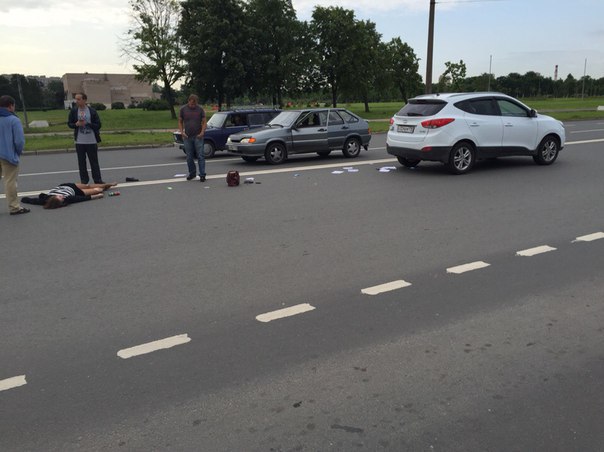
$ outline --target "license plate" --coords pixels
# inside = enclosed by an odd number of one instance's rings
[[[402,133],[413,133],[414,131],[415,126],[405,125],[397,125],[397,132]]]
[[[230,151],[235,151],[237,150],[237,146],[235,145],[229,145],[229,147],[228,147]]]

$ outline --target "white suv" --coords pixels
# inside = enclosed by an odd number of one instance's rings
[[[531,156],[538,165],[549,165],[555,161],[565,142],[565,131],[562,123],[554,118],[540,114],[512,97],[498,93],[489,92],[485,93],[455,93],[422,95],[412,99],[391,119],[387,139],[387,152],[397,157],[400,163],[406,167],[415,167],[422,160],[443,162],[453,174],[467,173],[478,159],[492,158],[506,156]]]

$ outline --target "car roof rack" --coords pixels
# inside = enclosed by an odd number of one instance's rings
[[[242,110],[251,111],[265,111],[278,110],[280,109],[276,106],[268,106],[263,105],[259,106],[232,106],[229,108],[225,110],[219,110],[222,111],[244,111]]]

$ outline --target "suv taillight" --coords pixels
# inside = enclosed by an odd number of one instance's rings
[[[425,128],[429,129],[433,129],[441,127],[446,125],[454,121],[456,119],[452,118],[441,118],[437,119],[427,120],[420,123]]]

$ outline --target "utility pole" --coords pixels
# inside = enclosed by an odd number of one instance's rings
[[[25,122],[25,128],[28,129],[29,127],[29,123],[28,119],[27,114],[24,97],[22,91],[20,76],[19,74],[14,74],[17,79],[17,83],[19,95],[23,109]]]
[[[432,91],[432,77],[433,55],[433,44],[434,26],[435,6],[436,0],[430,0],[429,26],[428,35],[428,42],[426,66],[426,94],[430,94]]]

